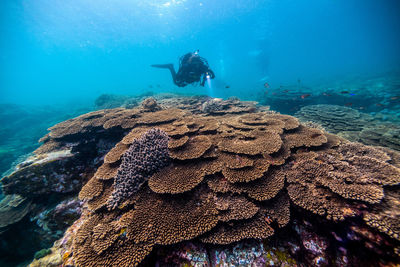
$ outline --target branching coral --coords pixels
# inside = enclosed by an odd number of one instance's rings
[[[108,208],[112,209],[116,207],[133,194],[134,194],[151,175],[158,171],[169,163],[168,141],[168,137],[165,133],[158,129],[152,129],[147,132],[139,139],[134,140],[132,144],[129,148],[123,155],[121,164],[114,182],[114,191],[108,203]]]

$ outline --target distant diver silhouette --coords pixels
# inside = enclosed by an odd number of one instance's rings
[[[189,84],[200,82],[200,86],[204,86],[206,79],[215,79],[215,74],[209,67],[207,60],[199,56],[198,51],[188,53],[182,56],[179,61],[179,69],[176,74],[173,64],[157,64],[151,65],[152,67],[169,69],[172,75],[173,81],[176,85],[180,87],[184,87]]]

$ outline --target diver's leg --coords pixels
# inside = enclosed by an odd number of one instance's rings
[[[174,68],[173,65],[174,64],[155,64],[150,66],[153,66],[151,67],[161,68],[165,68],[170,70],[173,80],[173,82],[177,85],[176,77],[176,73]]]
[[[168,68],[168,69],[172,67],[173,69],[173,64],[154,64],[152,65],[151,66],[151,67],[162,68]]]

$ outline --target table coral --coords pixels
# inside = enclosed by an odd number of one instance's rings
[[[204,117],[175,109],[153,112],[137,113],[131,123],[137,125],[118,143],[92,178],[83,188],[80,195],[87,203],[89,210],[82,217],[84,222],[72,236],[73,243],[71,261],[78,266],[114,265],[125,266],[137,266],[157,246],[172,245],[187,240],[197,239],[204,243],[229,244],[250,238],[263,239],[270,237],[290,223],[292,209],[309,211],[333,222],[359,216],[364,219],[366,224],[397,239],[399,215],[392,212],[396,209],[400,169],[390,162],[398,160],[382,149],[372,149],[360,144],[353,144],[321,130],[301,125],[294,117],[257,111],[247,115],[227,113]],[[154,127],[164,131],[161,150],[152,140],[140,137]],[[138,151],[137,143],[161,152],[148,158],[142,154],[133,156],[130,151]],[[141,171],[147,170],[148,164],[155,164],[145,177],[131,172],[133,163]],[[167,166],[165,154],[172,154]],[[168,137],[172,145],[167,144]],[[152,150],[145,154],[152,155]]]

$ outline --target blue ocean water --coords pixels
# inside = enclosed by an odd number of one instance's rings
[[[53,104],[88,103],[102,93],[133,94],[147,91],[149,86],[160,84],[152,91],[210,94],[217,97],[237,96],[243,98],[254,98],[256,92],[263,90],[264,81],[268,82],[271,87],[293,83],[299,79],[309,84],[346,75],[375,74],[399,68],[400,56],[400,18],[399,14],[400,4],[397,0],[378,1],[374,0],[312,0],[306,1],[284,0],[193,1],[187,0],[68,0],[3,0],[0,4],[0,54],[0,101],[21,104]],[[150,68],[150,63],[177,63],[180,56],[196,49],[208,60],[217,77],[213,82],[212,89],[193,87],[178,88],[173,86],[168,72]]]

